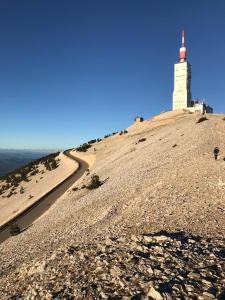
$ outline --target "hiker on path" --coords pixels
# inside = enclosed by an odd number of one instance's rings
[[[217,160],[219,152],[218,146],[217,148],[216,146],[213,152],[215,160]]]

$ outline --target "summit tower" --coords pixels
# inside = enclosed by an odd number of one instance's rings
[[[179,56],[179,62],[174,65],[174,81],[173,102],[173,110],[178,110],[183,109],[188,107],[192,107],[191,85],[191,64],[187,61],[186,48],[184,44],[184,31],[182,31],[182,45],[180,49]]]

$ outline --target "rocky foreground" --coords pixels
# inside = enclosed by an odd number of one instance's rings
[[[160,232],[155,234],[133,235],[129,238],[125,236],[100,238],[89,244],[67,246],[49,254],[44,259],[28,264],[24,264],[10,277],[10,281],[3,275],[3,283],[0,293],[0,299],[132,299],[225,299],[225,239],[205,239],[180,232],[172,233]]]

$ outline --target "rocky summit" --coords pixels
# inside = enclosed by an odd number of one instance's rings
[[[165,299],[225,299],[225,254],[224,239],[205,239],[180,232],[171,233],[159,232],[160,233],[126,236],[108,236],[104,239],[96,239],[94,243],[85,244],[81,246],[73,245],[59,249],[49,254],[45,259],[37,260],[31,264],[24,264],[11,278],[9,282],[6,277],[0,293],[2,298],[13,299],[141,299],[154,299],[158,300]]]

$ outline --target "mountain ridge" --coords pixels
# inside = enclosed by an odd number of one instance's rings
[[[10,149],[0,149],[0,176],[6,175],[7,173],[12,172],[12,171],[25,165],[31,161],[41,157],[47,154],[49,152],[34,150],[30,150]]]

